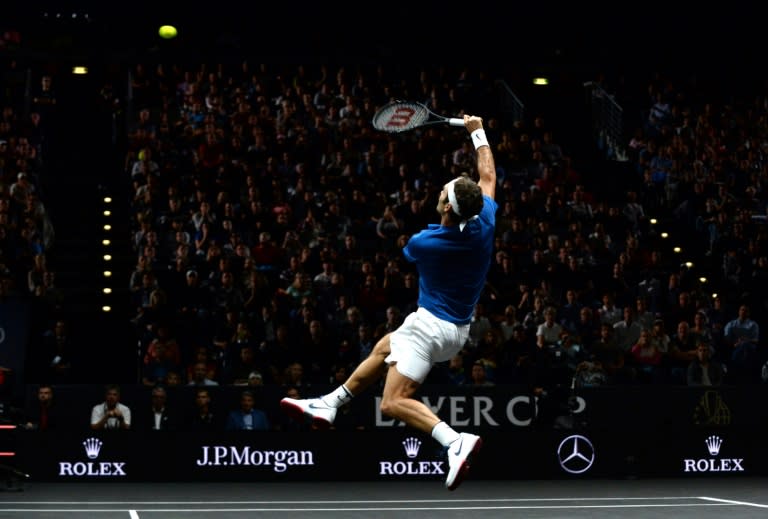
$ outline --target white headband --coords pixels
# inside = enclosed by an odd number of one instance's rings
[[[458,216],[461,216],[460,209],[454,190],[454,186],[458,179],[458,178],[453,180],[446,185],[446,189],[448,194],[449,203],[451,204],[453,212]]]
[[[461,217],[460,209],[454,190],[454,185],[459,179],[457,178],[446,184],[445,188],[447,192],[449,201],[452,207],[453,212],[458,216]],[[464,230],[464,229],[467,224],[468,220],[463,218],[460,222],[459,225],[460,232]],[[469,219],[475,219],[479,217],[476,215]]]

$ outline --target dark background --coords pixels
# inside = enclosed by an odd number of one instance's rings
[[[117,306],[111,317],[100,314],[95,303],[101,281],[98,254],[86,249],[99,236],[97,192],[113,182],[122,154],[111,155],[105,138],[110,132],[98,101],[99,88],[110,80],[118,91],[125,86],[127,74],[136,63],[266,63],[277,66],[334,64],[385,65],[390,72],[427,63],[481,68],[506,82],[533,112],[545,115],[572,154],[589,153],[585,130],[572,122],[584,117],[573,108],[582,106],[583,83],[600,77],[628,110],[647,99],[635,86],[646,84],[650,70],[667,77],[684,78],[692,91],[715,100],[746,93],[756,95],[765,91],[765,48],[763,18],[756,4],[728,3],[728,9],[655,2],[638,3],[470,2],[458,4],[432,1],[408,2],[229,2],[157,2],[128,2],[54,1],[4,3],[0,15],[0,32],[19,30],[23,45],[0,48],[0,57],[17,58],[55,76],[55,88],[62,101],[48,168],[57,172],[46,191],[68,196],[45,196],[57,232],[55,256],[72,259],[81,276],[67,281],[69,306],[86,349],[81,380],[92,383],[134,378],[135,346],[123,343],[132,335],[126,317],[130,311]],[[171,23],[180,31],[176,39],[164,40],[157,36],[158,26]],[[545,91],[532,89],[532,75],[549,75],[552,84]],[[89,66],[89,76],[75,77],[68,72],[75,63]],[[60,264],[53,267],[61,272],[69,269]]]

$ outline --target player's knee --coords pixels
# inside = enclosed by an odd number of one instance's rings
[[[383,397],[380,404],[380,410],[383,415],[393,418],[397,418],[398,399],[392,398]]]

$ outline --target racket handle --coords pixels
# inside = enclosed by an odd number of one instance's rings
[[[461,118],[449,118],[448,121],[449,125],[454,126],[464,126],[464,120]]]

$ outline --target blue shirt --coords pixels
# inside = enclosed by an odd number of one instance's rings
[[[225,430],[269,430],[270,426],[269,421],[266,415],[263,411],[254,408],[250,413],[246,414],[240,410],[231,411],[228,416],[225,426]]]
[[[483,194],[484,205],[477,218],[470,219],[462,232],[459,225],[447,226],[436,224],[429,224],[427,228],[412,236],[403,250],[404,255],[407,260],[416,264],[419,275],[419,290],[418,305],[439,318],[458,325],[468,324],[473,314],[475,306],[484,287],[491,262],[495,236],[495,215],[498,206],[494,199]]]

